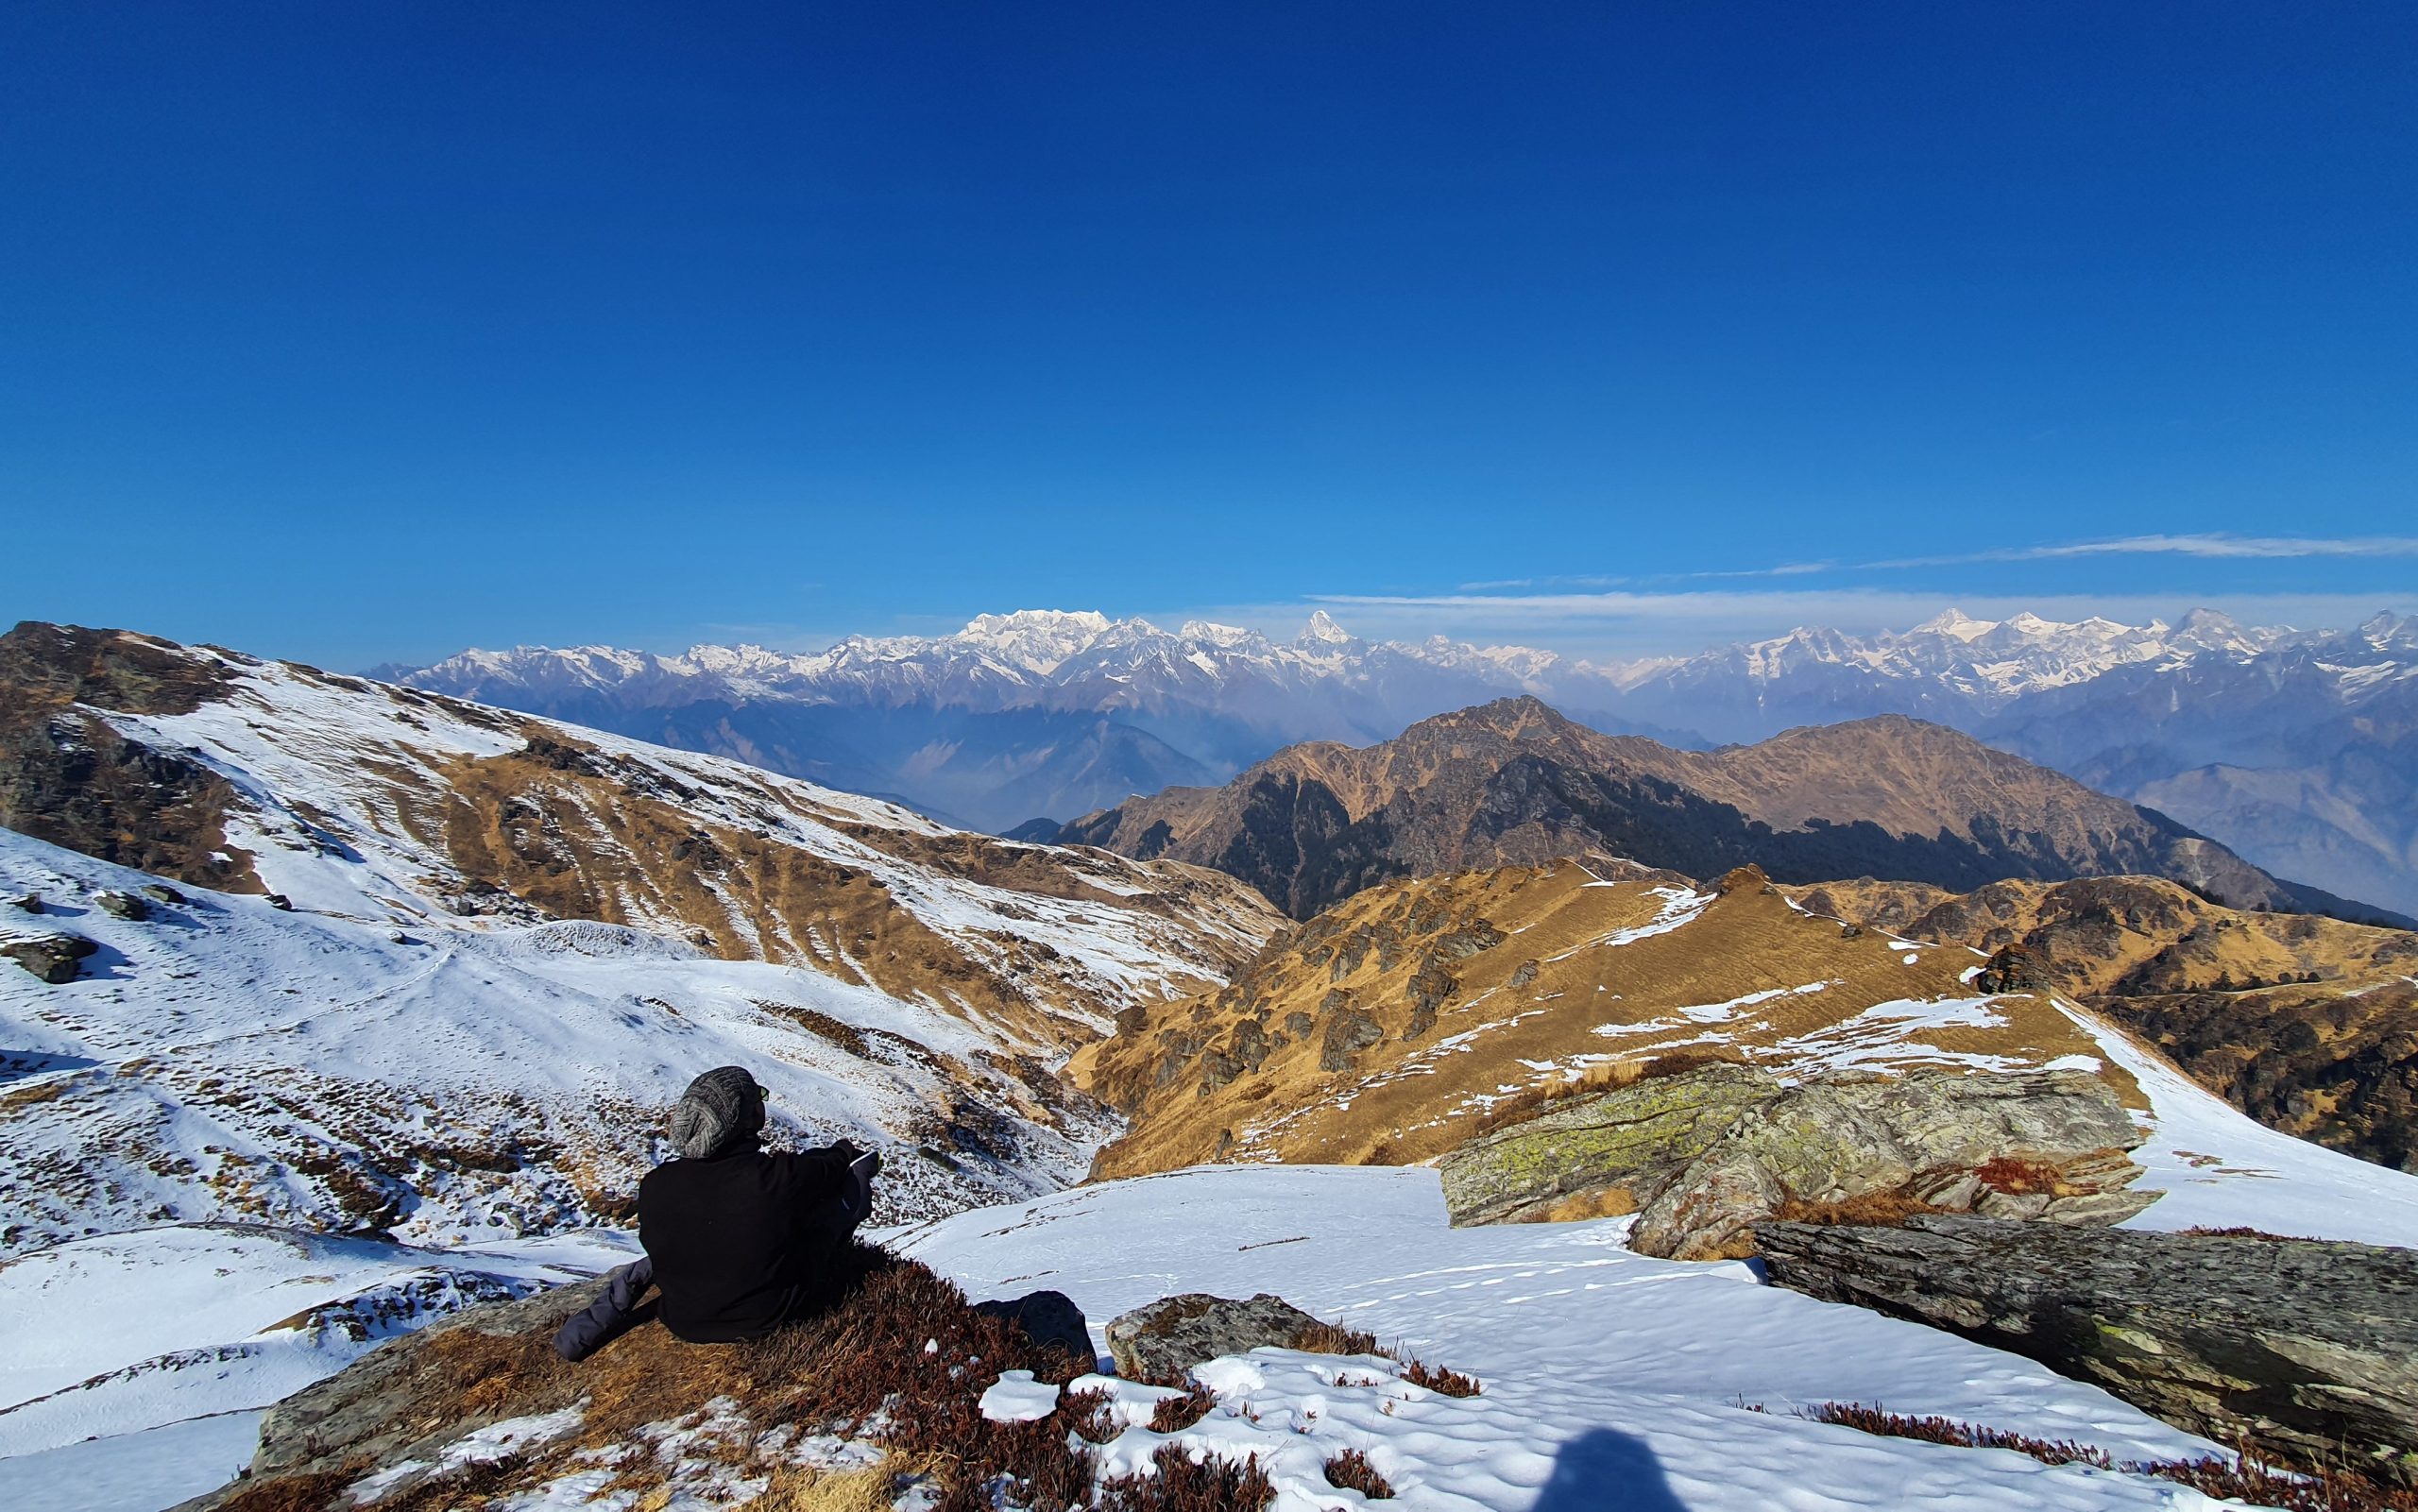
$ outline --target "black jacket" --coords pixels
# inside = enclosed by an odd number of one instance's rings
[[[709,1160],[680,1159],[659,1166],[641,1180],[639,1197],[639,1234],[661,1296],[661,1321],[675,1336],[692,1343],[719,1343],[760,1336],[789,1319],[808,1315],[828,1300],[835,1258],[868,1208],[866,1181],[849,1169],[853,1150],[842,1147],[797,1153],[767,1153],[750,1145]]]

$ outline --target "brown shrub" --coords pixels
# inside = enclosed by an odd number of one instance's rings
[[[1091,1444],[1105,1444],[1116,1436],[1122,1429],[1113,1410],[1114,1396],[1102,1389],[1091,1388],[1081,1391],[1067,1391],[1062,1398],[1060,1412],[1073,1432]]]
[[[2274,1241],[2306,1242],[2306,1236],[2282,1235],[2245,1226],[2214,1227],[2195,1226],[2178,1232],[2186,1235],[2210,1237],[2243,1238]]]
[[[1190,1427],[1201,1419],[1215,1406],[1216,1397],[1206,1387],[1196,1382],[1189,1384],[1183,1396],[1163,1398],[1155,1404],[1149,1426],[1155,1433],[1171,1434]]]
[[[1372,1334],[1350,1329],[1340,1324],[1320,1320],[1305,1327],[1294,1337],[1291,1347],[1301,1351],[1348,1355],[1354,1354],[1382,1353]]]
[[[1324,1462],[1324,1475],[1329,1484],[1339,1488],[1355,1490],[1370,1500],[1390,1499],[1394,1494],[1393,1488],[1360,1449],[1349,1448]]]
[[[749,1429],[735,1441],[701,1452],[746,1460],[757,1436],[778,1426],[876,1436],[897,1463],[928,1465],[946,1512],[992,1507],[1000,1496],[1030,1505],[1080,1504],[1087,1494],[1096,1467],[1083,1439],[1114,1435],[1104,1396],[1090,1392],[1067,1395],[1052,1415],[1034,1423],[992,1423],[979,1413],[979,1396],[1000,1371],[1022,1368],[1062,1385],[1093,1364],[1037,1347],[1008,1320],[974,1313],[958,1288],[923,1266],[860,1245],[845,1257],[834,1308],[759,1340],[726,1346],[687,1346],[651,1324],[617,1338],[581,1365],[567,1365],[553,1353],[550,1326],[508,1337],[455,1327],[416,1341],[408,1398],[443,1410],[429,1431],[585,1404],[579,1431],[512,1460],[433,1480],[381,1504],[399,1512],[472,1505],[493,1494],[541,1483],[564,1472],[573,1453],[629,1442],[643,1425],[699,1414],[718,1396],[742,1403]],[[339,1474],[287,1477],[245,1488],[231,1512],[322,1512],[363,1471],[356,1467]],[[862,1428],[879,1413],[877,1436]]]
[[[1092,1506],[1098,1512],[1260,1512],[1275,1498],[1274,1485],[1254,1460],[1230,1461],[1214,1456],[1194,1462],[1178,1445],[1163,1445],[1153,1456],[1154,1474],[1135,1474],[1112,1478],[1101,1485]]]
[[[1983,1184],[2000,1193],[2011,1195],[2040,1194],[2060,1195],[2066,1190],[2058,1168],[2038,1161],[2020,1157],[2000,1156],[1988,1161],[1977,1169],[1976,1174]]]
[[[1900,1226],[1911,1216],[1938,1210],[1914,1198],[1899,1188],[1857,1195],[1835,1202],[1811,1202],[1793,1198],[1786,1199],[1774,1216],[1779,1220],[1831,1226]]]
[[[1480,1383],[1473,1378],[1446,1368],[1431,1366],[1413,1358],[1399,1372],[1400,1378],[1412,1384],[1448,1397],[1466,1398],[1479,1395],[1482,1389]]]
[[[1858,1403],[1831,1402],[1799,1414],[1813,1420],[1839,1424],[1872,1434],[1956,1446],[2012,1450],[2051,1465],[2073,1464],[2173,1481],[2219,1500],[2228,1499],[2289,1512],[2418,1512],[2418,1490],[2383,1487],[2339,1468],[2316,1467],[2302,1474],[2287,1472],[2239,1447],[2234,1463],[2212,1457],[2194,1460],[2117,1461],[2101,1449],[2069,1440],[2050,1440],[1937,1417],[1910,1417]]]

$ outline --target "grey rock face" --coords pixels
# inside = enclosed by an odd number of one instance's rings
[[[343,1370],[276,1403],[262,1419],[259,1444],[247,1474],[252,1479],[334,1471],[355,1464],[399,1465],[414,1458],[433,1461],[436,1449],[502,1415],[481,1415],[460,1404],[431,1413],[426,1382],[417,1379],[432,1342],[464,1328],[503,1338],[532,1333],[547,1336],[570,1316],[596,1302],[610,1283],[601,1277],[509,1301],[479,1306],[375,1348]],[[171,1512],[212,1512],[248,1484],[242,1481],[181,1504]]]
[[[2289,1464],[2348,1463],[2388,1482],[2418,1487],[2418,1251],[2335,1242],[2068,1229],[1965,1216],[1917,1216],[1899,1229],[1764,1222],[1755,1232],[1773,1282],[1830,1301],[1854,1303],[1957,1333],[2096,1384],[2168,1421],[2224,1442],[2239,1438]]]
[[[0,936],[0,957],[10,959],[46,983],[57,985],[74,981],[78,974],[78,963],[98,949],[94,942],[69,933],[12,933]]]
[[[1982,1075],[1945,1070],[1839,1074],[1790,1087],[1749,1066],[1719,1065],[1634,1082],[1473,1141],[1440,1163],[1446,1201],[1456,1223],[1525,1221],[1589,1213],[1637,1211],[1631,1244],[1642,1252],[1689,1260],[1749,1253],[1751,1226],[1793,1203],[1824,1207],[1885,1195],[1908,1206],[2080,1223],[2111,1223],[2145,1208],[2155,1195],[2121,1190],[2140,1170],[2122,1155],[2144,1137],[2104,1083],[2082,1071]]]
[[[1115,1317],[1106,1328],[1108,1343],[1120,1375],[1135,1381],[1175,1383],[1193,1367],[1215,1358],[1261,1347],[1291,1348],[1320,1322],[1317,1318],[1269,1293],[1240,1301],[1204,1294],[1183,1294],[1161,1300]]]
[[[1471,1141],[1443,1157],[1439,1166],[1445,1199],[1455,1224],[1541,1221],[1566,1201],[1584,1194],[1625,1188],[1638,1205],[1647,1201],[1748,1112],[1780,1096],[1784,1089],[1777,1078],[1743,1065],[1715,1065],[1681,1076],[1653,1078],[1551,1111],[1537,1118]]]
[[[148,902],[137,893],[116,890],[105,890],[94,894],[94,902],[100,909],[115,917],[137,922],[148,919],[151,911]]]

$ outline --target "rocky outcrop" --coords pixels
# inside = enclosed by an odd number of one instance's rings
[[[2155,1194],[2123,1190],[2140,1170],[2122,1155],[2143,1137],[2108,1087],[2090,1074],[2058,1070],[2001,1076],[1920,1068],[1898,1076],[1842,1072],[1792,1086],[1750,1066],[1718,1064],[1592,1094],[1462,1146],[1440,1163],[1445,1198],[1456,1223],[1534,1221],[1636,1212],[1630,1244],[1642,1252],[1689,1260],[1749,1254],[1753,1225],[1775,1215],[1949,1211],[2069,1223],[2114,1223],[2145,1208]]]
[[[1108,1342],[1120,1375],[1131,1380],[1166,1384],[1179,1383],[1189,1369],[1206,1361],[1263,1347],[1304,1348],[1331,1326],[1271,1294],[1260,1294],[1242,1301],[1202,1294],[1183,1294],[1161,1300],[1115,1317],[1106,1328]]]
[[[1826,1300],[1855,1303],[1948,1330],[2094,1383],[2171,1422],[2223,1442],[2240,1441],[2291,1465],[2346,1464],[2388,1482],[2418,1487],[2418,1251],[2345,1243],[2239,1236],[2074,1231],[1965,1216],[1916,1216],[1899,1229],[1771,1222],[1755,1231],[1772,1281]]]
[[[175,644],[126,632],[26,622],[0,636],[0,824],[107,860],[222,891],[259,892],[249,857],[227,845],[223,824],[239,796],[224,776],[181,751],[159,749],[129,739],[98,711],[155,716],[185,713],[224,695],[231,677],[223,664],[187,655]]]
[[[500,1339],[546,1339],[568,1317],[598,1300],[609,1283],[604,1277],[508,1301],[482,1305],[372,1350],[343,1370],[279,1402],[263,1417],[257,1449],[246,1474],[253,1482],[316,1476],[419,1462],[423,1470],[434,1468],[438,1449],[474,1429],[515,1415],[510,1407],[483,1402],[474,1393],[450,1398],[440,1364],[452,1338],[465,1332]],[[235,1487],[187,1504],[177,1512],[197,1512],[218,1505]]]
[[[0,932],[0,956],[13,960],[44,982],[58,986],[77,979],[80,961],[95,953],[96,943],[80,936],[63,932]]]

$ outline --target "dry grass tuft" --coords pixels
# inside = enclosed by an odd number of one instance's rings
[[[2246,1226],[2215,1227],[2197,1226],[2179,1231],[2183,1234],[2191,1236],[2255,1239],[2272,1241],[2310,1242],[2307,1236],[2282,1235]]]
[[[1323,1469],[1327,1483],[1339,1488],[1354,1490],[1369,1500],[1391,1499],[1395,1493],[1391,1485],[1375,1468],[1363,1451],[1350,1447],[1326,1461]]]
[[[1490,1107],[1476,1124],[1474,1138],[1533,1120],[1566,1102],[1663,1077],[1685,1075],[1714,1064],[1742,1063],[1740,1056],[1698,1050],[1687,1050],[1646,1059],[1593,1068],[1583,1075],[1528,1088]]]
[[[1155,1473],[1120,1476],[1102,1483],[1092,1505],[1098,1512],[1259,1512],[1274,1500],[1274,1485],[1253,1459],[1237,1463],[1214,1456],[1195,1462],[1178,1445],[1163,1445],[1152,1457]]]
[[[1778,1220],[1831,1226],[1893,1227],[1902,1225],[1910,1216],[1940,1211],[1897,1188],[1868,1193],[1831,1202],[1811,1202],[1792,1198],[1784,1201],[1775,1216]]]
[[[2044,1194],[2054,1196],[2069,1194],[2073,1189],[2065,1183],[2057,1167],[2036,1160],[2011,1156],[1999,1156],[1977,1167],[1976,1174],[1983,1184],[1997,1192],[2011,1195]]]
[[[343,1470],[285,1477],[245,1485],[223,1503],[221,1512],[320,1512],[346,1498],[345,1489],[366,1472],[362,1468]]]
[[[1474,1397],[1481,1393],[1483,1387],[1476,1379],[1446,1368],[1430,1366],[1414,1358],[1405,1364],[1399,1372],[1400,1378],[1411,1384],[1449,1397],[1461,1398]]]
[[[1215,1405],[1216,1397],[1204,1386],[1196,1382],[1188,1385],[1184,1395],[1161,1399],[1154,1406],[1149,1426],[1154,1433],[1170,1434],[1191,1427],[1204,1418]]]
[[[1345,1355],[1381,1353],[1374,1335],[1366,1332],[1350,1329],[1340,1324],[1321,1320],[1305,1327],[1294,1337],[1291,1347],[1301,1351]]]
[[[884,1466],[845,1471],[816,1471],[795,1467],[783,1467],[771,1473],[765,1491],[748,1505],[752,1512],[892,1512],[901,1473]]]
[[[2187,1486],[2209,1497],[2296,1512],[2418,1512],[2418,1491],[2382,1486],[2340,1469],[2320,1469],[2304,1477],[2270,1464],[2240,1449],[2234,1463],[2212,1457],[2194,1460],[2116,1461],[2103,1450],[2068,1440],[2049,1440],[1936,1417],[1910,1417],[1858,1403],[1825,1403],[1801,1414],[1809,1419],[1854,1428],[1871,1434],[1955,1446],[2012,1450],[2051,1465],[2080,1464],[2105,1470],[2149,1476]]]

